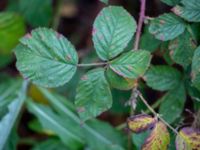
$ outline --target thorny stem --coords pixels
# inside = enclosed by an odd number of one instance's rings
[[[138,95],[139,97],[147,107],[154,115],[156,117],[160,119],[167,127],[171,129],[174,133],[179,134],[176,130],[177,129],[175,129],[169,124],[157,113],[155,111],[148,103],[144,98],[140,92],[138,90],[139,94]]]
[[[106,65],[108,64],[103,62],[101,63],[97,63],[83,64],[79,64],[76,66],[81,67],[85,67],[98,66]]]
[[[143,24],[145,17],[145,12],[146,4],[146,0],[140,0],[141,4],[140,10],[140,14],[137,28],[136,37],[134,45],[134,50],[138,50],[139,46],[140,39],[141,35],[141,32]]]

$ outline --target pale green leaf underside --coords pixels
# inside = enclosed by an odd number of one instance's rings
[[[178,17],[175,15],[171,13],[170,13],[159,16],[159,17],[152,20],[150,25],[149,28],[150,33],[152,33],[156,38],[160,40],[165,41],[171,40],[175,38],[184,32],[185,28],[185,24],[183,20],[182,20]]]
[[[111,6],[104,8],[99,14],[94,22],[93,31],[93,38],[94,46],[99,57],[103,60],[108,60],[112,58],[113,58],[122,52],[126,47],[129,42],[132,38],[134,33],[136,30],[136,23],[132,16],[124,9],[122,7],[115,6]]]
[[[148,86],[156,90],[163,91],[172,89],[179,85],[179,84],[181,80],[181,73],[177,70],[176,69],[169,66],[168,66],[162,65],[164,66],[152,66],[147,72],[144,77]]]
[[[14,93],[10,93],[12,90],[7,92],[9,92],[9,93],[4,93],[4,95],[0,95],[5,98],[9,98],[12,94],[16,95],[11,97],[13,98],[12,101],[9,103],[8,108],[8,113],[0,119],[0,150],[2,150],[7,140],[14,125],[20,111],[24,101],[26,97],[27,82],[25,80],[23,84],[19,89],[14,89],[18,92]],[[8,95],[6,96],[5,94],[6,94]]]
[[[200,47],[198,47],[195,51],[192,62],[192,81],[194,86],[200,90]]]
[[[180,2],[184,5],[182,6],[177,6],[173,8],[173,10],[175,13],[188,21],[195,22],[200,22],[200,1],[198,0],[183,0]]]
[[[130,51],[126,53],[123,54],[117,58],[110,62],[110,63],[109,67],[115,72],[119,75],[124,77],[127,78],[135,79],[143,75],[149,66],[150,64],[151,56],[149,52],[144,50],[139,50],[137,51]]]
[[[162,99],[162,102],[159,109],[159,114],[161,114],[163,119],[165,119],[169,124],[173,123],[176,119],[180,117],[182,112],[184,108],[186,98],[185,89],[183,84],[180,84],[179,86],[170,91],[164,96],[160,99]]]
[[[179,3],[181,0],[160,0],[170,6],[173,6]]]
[[[62,85],[70,80],[75,73],[77,68],[76,66],[78,62],[78,57],[76,52],[73,46],[66,38],[61,35],[50,29],[44,28],[39,28],[34,30],[29,34],[20,40],[20,44],[15,48],[15,52],[17,59],[17,67],[24,77],[25,78],[30,80],[34,83],[41,86],[48,87],[56,87]]]
[[[76,107],[81,118],[84,121],[97,116],[103,112],[109,109],[112,105],[112,96],[110,90],[109,85],[106,80],[104,74],[104,70],[102,69],[94,69],[96,70],[89,71],[87,74],[82,77],[77,89],[77,93],[75,103]]]
[[[24,21],[22,17],[14,13],[8,12],[4,12],[0,13],[0,40],[1,38],[0,47],[0,55],[4,54],[11,54],[11,50],[18,44],[19,37],[20,39],[25,33],[25,25]]]

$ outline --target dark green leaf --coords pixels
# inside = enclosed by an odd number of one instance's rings
[[[170,43],[169,47],[171,58],[177,63],[181,65],[185,68],[191,64],[193,55],[194,53],[194,49],[195,51],[196,46],[193,41],[191,37],[189,32],[185,32],[185,33],[181,35],[172,41]]]
[[[111,69],[119,75],[124,77],[127,78],[135,79],[143,75],[149,66],[150,64],[151,56],[149,52],[147,51],[141,50],[137,50],[139,51],[130,51],[126,53],[123,54],[117,58],[111,61],[109,66],[110,66]]]
[[[19,2],[20,12],[22,13],[29,24],[34,27],[49,26],[49,24],[51,20],[53,15],[52,6],[52,0],[27,0],[19,0]]]
[[[173,8],[174,13],[178,15],[179,16],[180,16],[188,21],[195,22],[200,22],[200,4],[199,0],[182,0],[181,2],[183,6],[177,6]]]
[[[173,6],[179,3],[181,0],[160,0],[170,6]]]
[[[144,78],[146,81],[148,86],[156,90],[163,91],[169,90],[174,88],[178,86],[181,80],[181,73],[179,71],[172,67],[163,65],[161,66],[152,66],[147,72],[144,77]]]
[[[109,1],[107,0],[99,0],[102,2],[106,4],[108,4]]]
[[[112,58],[113,58],[119,54],[125,49],[129,42],[131,40],[136,29],[136,23],[132,16],[124,9],[122,7],[114,6],[111,6],[104,8],[99,14],[94,23],[93,32],[93,40],[96,51],[99,57],[103,60],[108,60]]]
[[[97,69],[90,71],[85,75],[82,77],[77,89],[77,93],[75,103],[76,107],[81,118],[84,121],[97,116],[101,114],[103,112],[109,109],[112,105],[112,96],[110,90],[109,85],[106,80],[104,74],[104,70],[102,69]]]
[[[165,41],[171,40],[175,38],[184,32],[185,28],[185,24],[184,21],[175,15],[171,13],[169,13],[159,16],[159,17],[152,20],[149,29],[150,33],[152,33],[156,38],[160,40]]]
[[[29,79],[35,84],[47,87],[56,87],[64,84],[72,78],[76,71],[76,66],[78,62],[78,57],[76,52],[72,44],[63,36],[50,29],[44,28],[39,28],[34,30],[29,34],[20,40],[20,44],[15,48],[15,52],[17,59],[17,67],[23,75],[25,79]]]
[[[184,85],[181,84],[181,85],[168,92],[168,93],[161,98],[162,102],[159,109],[159,114],[161,114],[162,118],[166,120],[167,122],[171,124],[172,123],[178,118],[180,117],[183,111],[185,104],[186,98],[186,94],[185,90]]]
[[[192,62],[192,75],[191,73],[192,77],[192,81],[194,86],[200,90],[200,68],[199,70],[200,66],[200,59],[199,61],[200,55],[200,47],[198,47],[195,51]]]

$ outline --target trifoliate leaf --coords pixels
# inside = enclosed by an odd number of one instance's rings
[[[142,146],[142,150],[167,150],[167,148],[169,144],[170,140],[170,136],[168,131],[165,125],[165,124],[160,121],[161,122],[156,123],[156,126],[155,124],[154,128],[147,139],[145,141],[144,145]]]
[[[194,129],[191,127],[186,127],[184,128],[179,131],[179,135],[177,135],[176,140],[176,150],[199,150],[200,146],[200,130],[196,129]]]
[[[170,6],[173,6],[179,3],[181,0],[160,0]]]
[[[170,54],[171,58],[177,63],[181,65],[185,68],[189,65],[191,64],[193,55],[194,53],[194,49],[195,51],[196,46],[191,37],[189,33],[190,32],[185,32],[185,33],[181,35],[172,41],[171,41],[169,46]]]
[[[22,15],[23,13],[23,15],[29,24],[34,27],[45,27],[49,26],[50,22],[53,17],[52,2],[52,0],[27,0],[19,0],[19,8]]]
[[[171,13],[170,13],[159,16],[159,17],[152,20],[150,25],[149,28],[150,33],[152,33],[156,38],[160,40],[165,41],[171,40],[175,38],[184,32],[185,28],[185,24],[184,21],[177,16]]]
[[[150,115],[141,114],[139,115],[133,116],[128,118],[128,125],[129,129],[135,133],[139,133],[151,128],[156,124],[157,120],[157,119],[150,116]]]
[[[25,78],[30,80],[34,83],[41,86],[48,87],[56,87],[64,84],[72,78],[76,71],[76,66],[78,62],[78,57],[74,47],[65,37],[61,35],[50,29],[44,28],[39,28],[34,30],[33,30],[31,34],[27,34],[25,37],[20,40],[20,44],[15,48],[15,52],[17,59],[17,67],[24,77]]]
[[[112,105],[112,97],[109,85],[106,80],[104,74],[104,70],[102,69],[97,69],[89,71],[86,75],[85,75],[82,77],[77,89],[77,93],[75,103],[76,107],[81,118],[84,121],[97,116],[101,114],[103,112],[109,109]]]
[[[200,22],[200,1],[198,0],[182,0],[181,2],[183,6],[179,6],[179,5],[173,8],[173,12],[179,16],[180,16],[188,21],[195,22]]]
[[[135,85],[136,84],[136,80],[134,79],[125,78],[117,74],[109,68],[109,69],[106,70],[106,76],[109,83],[112,87],[120,90],[128,90],[132,89]]]
[[[192,78],[192,82],[195,87],[200,90],[200,68],[199,70],[200,66],[200,59],[199,61],[200,55],[200,47],[199,47],[195,50],[192,62],[192,72],[191,74]]]
[[[179,71],[172,67],[163,65],[159,65],[161,66],[152,66],[147,72],[144,77],[145,81],[146,81],[148,86],[156,90],[163,91],[169,90],[174,88],[178,86],[180,84],[181,78],[181,73]]]
[[[25,24],[23,18],[17,14],[9,12],[1,12],[0,15],[0,40],[1,38],[0,47],[0,55],[4,55],[7,56],[11,54],[11,50],[18,44],[19,38],[21,38],[25,33]]]
[[[137,50],[139,51],[130,51],[126,53],[123,54],[117,58],[111,61],[109,67],[116,73],[121,76],[125,78],[128,78],[135,79],[143,75],[149,66],[150,64],[151,56],[149,52],[147,51],[141,50]]]
[[[134,33],[136,30],[136,23],[132,16],[124,9],[122,7],[114,6],[110,6],[105,8],[99,13],[94,23],[93,30],[93,40],[96,51],[99,57],[103,60],[108,60],[113,58],[119,54],[125,49],[129,42],[132,38]]]
[[[186,98],[186,94],[185,89],[183,84],[181,84],[177,87],[176,87],[161,98],[162,103],[161,104],[159,109],[159,113],[162,117],[164,119],[170,124],[174,122],[177,118],[181,117],[181,115],[183,111],[185,104]]]

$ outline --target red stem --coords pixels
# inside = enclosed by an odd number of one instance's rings
[[[146,0],[140,0],[141,4],[140,7],[141,5],[140,10],[140,14],[137,28],[136,37],[134,45],[134,50],[138,50],[139,46],[140,39],[141,35],[142,26],[145,18],[145,12],[146,4]]]

